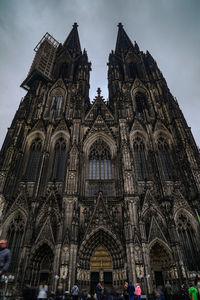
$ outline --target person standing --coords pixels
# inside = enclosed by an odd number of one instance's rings
[[[62,285],[58,285],[56,292],[56,296],[55,294],[56,298],[55,296],[56,300],[62,300],[63,298],[63,294],[64,294]]]
[[[2,274],[8,270],[11,260],[11,252],[7,247],[7,240],[0,240],[0,280],[2,275]]]
[[[74,284],[71,290],[71,294],[73,298],[73,300],[78,300],[79,293],[79,289],[77,285],[78,284]]]
[[[101,300],[102,296],[102,287],[100,282],[99,282],[96,287],[96,290],[97,300]]]
[[[181,286],[181,294],[182,300],[188,300],[189,299],[188,288],[186,284],[187,283],[183,283]]]
[[[141,288],[139,284],[137,282],[135,290],[136,297],[137,295],[137,300],[141,300]]]
[[[128,300],[129,297],[127,289],[128,289],[128,282],[126,282],[124,283],[123,292],[124,300]]]
[[[31,287],[29,283],[27,283],[24,288],[22,292],[22,294],[23,300],[36,300],[36,289],[32,287]]]
[[[129,296],[129,300],[134,300],[134,295],[135,289],[131,281],[128,286],[127,291]]]
[[[198,291],[197,290],[193,285],[191,282],[190,286],[189,291],[188,289],[189,295],[191,300],[197,300]]]
[[[172,287],[169,282],[168,280],[165,286],[164,295],[165,293],[166,300],[172,300]]]
[[[43,300],[47,299],[47,295],[48,287],[45,283],[46,282],[41,282],[39,287],[39,291],[38,296],[37,298],[41,300]]]

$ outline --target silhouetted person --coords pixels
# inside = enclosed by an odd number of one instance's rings
[[[134,295],[135,289],[131,281],[128,286],[127,291],[129,296],[129,300],[134,300]]]
[[[0,280],[2,275],[2,274],[7,271],[7,270],[9,267],[11,260],[11,253],[9,249],[7,247],[7,240],[0,240]]]
[[[77,285],[78,284],[74,284],[74,285],[71,290],[71,294],[73,298],[73,300],[78,300],[79,293],[79,289]]]
[[[31,287],[29,283],[27,283],[24,288],[22,292],[22,294],[23,300],[35,300],[36,298],[36,289],[32,287]]]
[[[102,287],[100,282],[99,282],[96,287],[96,290],[97,300],[101,300],[102,296]]]

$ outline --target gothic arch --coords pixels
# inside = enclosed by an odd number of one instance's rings
[[[70,137],[69,132],[68,132],[65,130],[60,130],[54,133],[53,134],[51,137],[51,149],[55,147],[56,141],[61,138],[65,139],[67,147],[69,147],[69,143]]]
[[[66,89],[64,83],[60,78],[53,86],[49,91],[48,94],[46,102],[46,106],[44,114],[46,118],[50,116],[50,111],[51,107],[55,104],[56,106],[56,110],[59,109],[59,114],[56,116],[59,117],[60,115],[60,114],[65,106],[67,90]],[[53,100],[57,99],[56,102]],[[59,103],[58,102],[59,99]],[[59,108],[58,106],[59,105]]]
[[[143,221],[144,219],[145,228],[147,239],[150,243],[150,245],[155,238],[157,238],[161,238],[159,239],[164,240],[166,235],[164,234],[163,229],[167,228],[167,225],[165,219],[160,211],[158,207],[155,206],[155,203],[153,206],[149,208],[149,207],[144,210],[142,216]],[[157,231],[158,232],[153,232],[154,227],[156,227]],[[157,234],[159,235],[156,237],[155,236]],[[159,223],[158,221],[159,219]],[[153,237],[152,235],[153,233]]]
[[[91,234],[87,235],[80,247],[79,254],[79,263],[81,268],[89,270],[90,266],[90,260],[93,253],[96,248],[101,245],[107,249],[110,254],[112,258],[113,267],[114,269],[123,268],[124,266],[124,251],[120,241],[116,238],[115,234],[104,228],[99,228],[89,233]]]
[[[68,133],[62,132],[59,131],[52,136],[50,146],[49,153],[50,151],[49,160],[48,177],[50,181],[54,178],[52,178],[53,173],[54,165],[56,157],[55,156],[56,147],[57,143],[60,143],[61,150],[63,148],[64,151],[62,151],[62,158],[60,157],[63,161],[65,160],[64,164],[62,164],[64,174],[66,173],[65,171],[67,163],[67,156],[69,152],[69,137]],[[63,181],[65,176],[63,174]]]
[[[113,139],[109,136],[103,133],[98,133],[89,137],[86,141],[83,147],[84,165],[82,169],[82,178],[86,178],[84,185],[82,185],[83,189],[88,196],[92,197],[102,188],[106,190],[107,195],[113,196],[115,192],[114,191],[114,183],[115,185],[114,179],[117,173],[115,161],[116,154],[117,152],[117,148]],[[104,160],[99,155],[99,160],[94,158],[90,160],[90,151],[93,144],[98,141],[102,141],[106,146],[109,151],[109,157]],[[96,174],[100,172],[101,169],[102,173],[103,171],[102,176],[93,176],[92,173]],[[100,161],[102,165],[100,169]],[[98,149],[97,150],[98,153]]]
[[[133,105],[134,111],[137,111],[137,107],[136,102],[135,100],[137,95],[139,94],[144,95],[145,99],[146,97],[147,104],[151,104],[149,103],[150,101],[150,96],[148,91],[142,82],[141,82],[137,77],[134,82],[133,86],[131,90],[132,101]]]
[[[137,134],[138,135],[134,135],[134,137],[131,141],[131,144],[133,159],[135,173],[137,180],[148,180],[149,178],[149,173],[147,159],[147,149],[144,140],[141,136]]]
[[[145,130],[146,129],[142,129],[144,128],[134,130],[134,128],[132,128],[130,134],[130,141],[131,149],[133,149],[133,140],[138,137],[140,137],[143,141],[145,145],[146,150],[147,148],[148,140],[148,136]]]
[[[41,141],[41,151],[43,148],[45,137],[45,135],[43,131],[39,130],[32,132],[27,136],[26,141],[24,148],[24,153],[23,162],[24,160],[23,176],[25,176],[27,171],[31,150],[32,142],[33,144],[34,140],[40,139]]]
[[[200,226],[196,218],[198,217],[194,214],[193,214],[183,207],[180,208],[175,212],[174,217],[175,222],[177,225],[178,216],[179,218],[180,214],[182,214],[188,216],[188,217],[192,224],[195,229],[195,230],[198,234],[199,226]]]
[[[160,166],[161,173],[164,180],[173,180],[174,176],[173,160],[171,152],[172,145],[169,142],[163,135],[159,135],[156,141],[156,145],[158,156],[158,163]]]
[[[194,227],[196,227],[195,225],[196,221],[193,215],[193,218],[190,213],[187,212],[182,209],[180,209],[178,213],[177,211],[175,222],[176,222],[176,228],[179,239],[182,249],[184,257],[184,259],[189,270],[197,270],[200,268],[199,255],[200,257],[199,237],[200,239],[199,233],[199,229]]]
[[[11,222],[14,218],[16,216],[19,214],[22,215],[22,216],[24,220],[25,225],[27,221],[27,215],[25,211],[21,208],[19,208],[17,209],[9,214],[10,215],[5,217],[4,225],[2,233],[2,236],[5,236],[7,234],[8,228]]]
[[[58,94],[62,94],[64,97],[67,92],[66,87],[65,89],[64,82],[62,86],[59,86],[59,83],[61,83],[61,80],[63,82],[61,79],[57,81],[49,91],[48,94],[48,96],[51,96],[60,93]]]
[[[42,143],[44,143],[45,137],[45,133],[43,131],[39,130],[32,132],[28,135],[26,139],[25,150],[26,152],[29,151],[30,147],[32,143],[35,139],[41,139]]]
[[[46,281],[48,285],[49,285],[52,279],[51,274],[53,271],[54,251],[53,247],[52,246],[49,242],[49,241],[44,240],[39,243],[32,249],[30,257],[29,264],[27,270],[27,276],[33,286],[38,286],[40,281]]]
[[[52,251],[54,255],[55,253],[55,247],[53,243],[49,240],[45,239],[38,241],[31,249],[31,255],[30,253],[31,257],[32,257],[37,250],[44,244],[47,244],[50,248]]]
[[[170,272],[174,266],[174,261],[172,252],[168,244],[161,240],[156,238],[149,245],[149,256],[151,269],[153,273],[154,284],[157,285],[162,283],[162,280],[164,284],[164,280],[169,280],[170,275]],[[156,278],[156,273],[158,274],[159,272],[159,282],[158,280],[157,282],[158,278]]]
[[[170,147],[171,148],[173,141],[173,139],[171,133],[166,129],[156,129],[153,133],[154,140],[156,144],[157,144],[157,143],[159,139],[160,138],[164,138]]]
[[[149,244],[149,252],[151,248],[157,243],[161,244],[162,246],[168,250],[171,255],[172,255],[172,251],[168,244],[164,241],[158,238],[154,238]]]
[[[10,272],[14,272],[18,266],[19,264],[21,252],[20,251],[21,248],[23,243],[26,224],[27,218],[24,212],[23,211],[18,209],[19,210],[14,211],[7,219],[5,223],[5,226],[3,230],[3,233],[8,241],[8,247],[11,251],[12,255],[12,258],[11,263],[9,268]]]
[[[83,147],[83,150],[85,157],[88,157],[90,149],[90,148],[95,141],[99,139],[101,139],[107,143],[105,144],[108,144],[110,148],[112,158],[114,158],[116,155],[117,151],[117,147],[115,142],[112,137],[102,132],[99,132],[94,134],[85,140]]]

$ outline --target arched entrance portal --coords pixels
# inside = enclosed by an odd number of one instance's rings
[[[90,262],[91,280],[91,292],[93,293],[95,292],[95,288],[97,284],[99,281],[103,282],[104,287],[111,286],[112,286],[112,259],[109,253],[105,247],[101,245],[95,249],[95,250],[92,255]]]
[[[32,259],[31,260],[30,272],[31,272],[30,276],[31,280],[31,285],[34,286],[38,286],[41,281],[45,281],[49,286],[51,281],[51,276],[53,268],[53,260],[54,256],[52,251],[50,247],[46,244],[42,244],[36,251],[33,255]]]
[[[157,241],[151,246],[150,251],[150,262],[153,275],[153,284],[157,286],[160,285],[164,285],[164,283],[172,278],[173,266],[173,260],[172,255],[169,249],[162,243],[158,241]]]
[[[77,272],[77,280],[81,288],[90,288],[91,292],[95,285],[99,280],[106,286],[112,285],[115,287],[123,287],[123,282],[126,278],[125,261],[124,262],[125,257],[123,248],[121,243],[114,234],[111,234],[109,230],[103,229],[99,229],[94,231],[85,238],[80,248],[79,253],[79,258]]]

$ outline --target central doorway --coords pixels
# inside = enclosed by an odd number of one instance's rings
[[[91,293],[94,294],[96,290],[96,285],[100,282],[102,283],[103,287],[108,287],[112,286],[113,281],[112,274],[112,260],[110,255],[108,251],[104,246],[100,245],[94,250],[94,251],[91,257],[90,264],[90,268],[91,274],[90,279],[91,277]]]
[[[173,265],[173,260],[172,255],[170,252],[169,248],[161,242],[157,241],[151,246],[150,251],[150,260],[151,268],[153,272],[153,284],[156,286],[161,285],[165,285],[166,281],[171,280],[170,273],[171,266]]]

